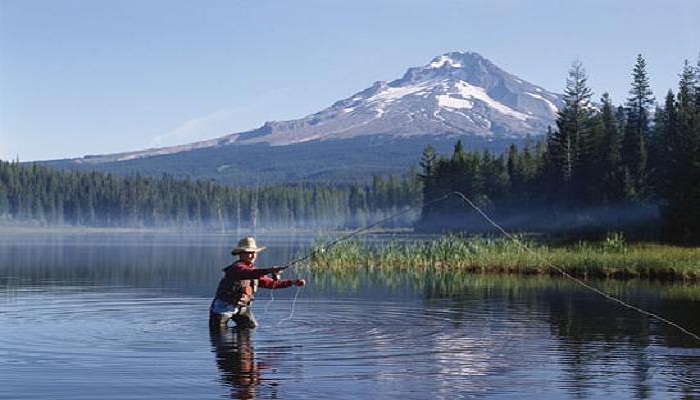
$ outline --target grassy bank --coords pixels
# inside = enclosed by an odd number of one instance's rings
[[[629,279],[634,278],[687,281],[700,281],[700,248],[686,248],[646,243],[628,244],[620,234],[611,234],[602,242],[580,242],[574,245],[558,246],[517,237],[513,240],[453,235],[447,235],[435,239],[406,242],[395,241],[379,242],[346,241],[325,249],[321,243],[314,246],[311,261],[311,267],[341,269],[361,266],[384,269],[454,270],[483,273],[518,274],[544,274],[557,275],[564,271],[579,278],[608,278]]]

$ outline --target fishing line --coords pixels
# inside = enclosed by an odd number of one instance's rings
[[[278,327],[279,326],[285,321],[290,321],[293,317],[295,310],[295,305],[299,294],[301,290],[301,287],[297,287],[297,289],[294,298],[292,302],[291,309],[289,316],[286,318],[281,319],[278,323]]]
[[[416,210],[409,208],[393,214],[385,218],[367,226],[356,230],[339,238],[329,242],[324,246],[320,246],[320,251],[324,251],[341,242],[356,236],[399,216]],[[312,256],[312,252],[308,252],[305,256],[299,258],[291,261],[288,266],[292,267],[296,264],[308,259]],[[447,199],[451,194],[451,192],[441,197],[433,200],[423,206]]]
[[[545,263],[549,267],[557,271],[565,277],[582,286],[606,298],[627,308],[638,312],[673,327],[690,336],[700,341],[700,335],[694,333],[672,321],[669,320],[659,315],[628,303],[601,290],[584,282],[568,273],[525,245],[515,237],[506,231],[462,193],[457,191],[454,191],[445,196],[456,195],[458,196],[478,213],[487,221],[496,228],[506,237],[513,241],[524,250],[533,255]]]
[[[320,247],[320,251],[324,251],[344,241],[359,235],[401,215],[414,211],[413,209],[408,208],[404,210],[393,214],[365,227],[358,229],[329,242]],[[314,253],[308,250],[305,255],[289,262],[283,269],[292,268],[304,261],[309,259]],[[297,287],[297,291],[292,302],[290,316],[280,321],[291,320],[293,316],[296,302],[301,287]],[[446,200],[453,193],[449,193],[439,198],[434,199],[424,204],[426,206],[437,202]],[[265,312],[267,312],[268,307],[274,300],[274,295],[273,293],[275,289],[271,289],[269,299],[265,307]]]
[[[486,213],[469,199],[466,195],[458,191],[451,191],[442,196],[424,204],[424,207],[433,203],[443,201],[451,196],[455,195],[461,198],[462,202],[466,203],[507,238],[514,242],[522,249],[526,251],[540,260],[548,267],[560,273],[564,277],[589,290],[611,301],[661,322],[675,328],[684,333],[700,341],[700,335],[688,330],[680,325],[661,316],[624,301],[589,284],[575,277],[531,249],[503,228],[497,223]],[[408,209],[395,213],[381,220],[362,228],[356,230],[327,243],[325,246],[321,246],[321,251],[324,251],[341,242],[356,236],[384,223],[403,214],[413,211],[412,209]],[[293,268],[297,264],[312,257],[312,252],[307,252],[307,254],[291,261],[284,268]],[[296,301],[301,288],[298,288],[291,306],[290,316],[280,321],[291,320],[293,317]],[[275,299],[271,291],[270,300],[266,308]]]

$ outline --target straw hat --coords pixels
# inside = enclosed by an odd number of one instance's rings
[[[252,252],[257,253],[262,251],[266,249],[266,246],[258,247],[254,238],[252,237],[245,237],[239,241],[236,247],[230,252],[234,255],[237,255],[243,252]]]

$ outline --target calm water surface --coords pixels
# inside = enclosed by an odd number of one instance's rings
[[[0,236],[0,399],[213,399],[222,398],[297,399],[381,399],[538,398],[679,399],[700,398],[700,342],[676,330],[613,303],[562,279],[456,275],[449,277],[375,271],[314,272],[302,267],[285,275],[306,277],[310,284],[300,289],[260,291],[254,309],[261,326],[252,332],[230,330],[209,332],[207,309],[223,267],[230,262],[229,248],[239,239],[234,235],[33,235]],[[606,291],[695,331],[700,331],[700,290],[696,287],[630,282],[596,283]],[[259,265],[283,264],[299,255],[312,239],[260,236],[258,241],[270,248],[260,256]]]

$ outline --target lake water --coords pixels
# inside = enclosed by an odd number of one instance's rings
[[[622,307],[566,280],[543,277],[496,277],[456,274],[451,277],[367,270],[320,272],[301,267],[284,272],[286,277],[301,276],[309,279],[307,287],[259,292],[254,309],[261,326],[253,331],[208,331],[208,307],[223,267],[232,261],[229,250],[238,239],[235,235],[193,235],[24,234],[0,236],[0,399],[215,399],[219,398],[270,399],[384,399],[537,398],[678,399],[700,398],[700,342],[672,327]],[[640,307],[659,314],[695,332],[700,332],[700,291],[698,287],[637,282],[594,282],[598,287]],[[259,235],[258,242],[269,247],[258,259],[259,265],[284,264],[300,255],[312,239]]]

